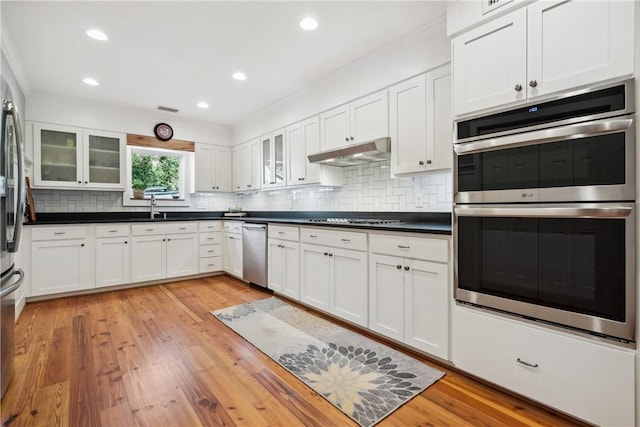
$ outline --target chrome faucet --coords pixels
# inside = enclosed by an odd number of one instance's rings
[[[156,214],[157,215],[160,215],[160,212],[157,212],[155,209],[156,205],[157,206],[155,193],[151,193],[150,198],[150,219],[155,219]]]

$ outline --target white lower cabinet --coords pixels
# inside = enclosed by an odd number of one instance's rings
[[[114,224],[110,225],[100,225],[96,226],[96,287],[114,286],[129,283],[131,280],[131,247],[130,226],[127,224]]]
[[[459,368],[503,387],[597,425],[614,426],[634,426],[635,390],[634,351],[559,332],[465,307],[458,306],[453,309],[453,362]]]
[[[268,224],[268,288],[275,292],[297,300],[300,300],[300,256],[299,227],[275,224]]]
[[[91,226],[66,226],[64,227],[40,227],[32,229],[31,258],[31,296],[37,296],[90,289],[95,288],[94,269],[94,239],[91,234],[93,230]]]
[[[301,289],[300,301],[359,325],[367,327],[367,287],[368,283],[366,241],[366,233],[331,230],[323,230],[305,228],[301,230]],[[337,246],[330,246],[306,243],[308,242],[331,243]]]
[[[132,282],[139,282],[191,275],[199,273],[198,223],[169,223],[141,225],[132,225]]]
[[[224,229],[223,258],[224,271],[236,277],[241,278],[243,277],[243,266],[242,227],[243,222],[224,221]]]
[[[370,236],[369,281],[369,329],[444,359],[449,358],[449,306],[448,241],[444,239],[435,239],[390,235],[371,235]],[[424,259],[431,259],[436,262],[424,261]]]
[[[223,255],[222,246],[221,221],[203,221],[199,223],[199,273],[208,273],[223,270],[222,256]]]

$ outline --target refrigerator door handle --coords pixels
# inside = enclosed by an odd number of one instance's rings
[[[3,101],[3,115],[2,119],[3,127],[2,132],[5,134],[8,116],[11,116],[14,124],[15,140],[17,159],[17,186],[18,194],[15,211],[13,240],[7,240],[7,250],[14,253],[18,251],[23,225],[23,220],[26,194],[25,181],[23,143],[18,113],[12,101]]]
[[[10,294],[16,290],[21,286],[24,279],[24,271],[21,269],[17,269],[10,275],[6,279],[11,278],[16,275],[20,276],[18,280],[5,288],[0,289],[0,299]]]

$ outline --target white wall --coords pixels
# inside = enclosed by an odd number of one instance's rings
[[[48,123],[61,124],[103,130],[153,136],[153,127],[160,122],[165,122],[171,125],[174,131],[174,138],[208,144],[231,145],[231,129],[227,126],[184,120],[177,114],[158,111],[151,109],[147,111],[94,103],[68,98],[64,98],[43,94],[28,94],[27,100],[26,120]]]
[[[255,113],[233,126],[233,141],[235,145],[340,105],[436,67],[450,61],[450,41],[446,36],[444,16],[431,24],[420,28],[361,58],[354,58],[354,62],[320,81],[303,91],[292,95],[280,102]]]

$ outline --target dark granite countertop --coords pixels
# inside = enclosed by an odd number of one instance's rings
[[[224,212],[200,212],[176,211],[167,213],[167,219],[150,219],[148,212],[102,212],[80,213],[37,213],[38,222],[27,223],[34,226],[43,225],[84,224],[95,223],[188,221],[211,220],[234,220],[258,223],[276,223],[312,226],[335,227],[370,230],[382,230],[440,234],[451,234],[451,214],[439,212],[354,212],[332,211],[247,211],[247,217],[223,217]],[[314,222],[310,220],[321,218],[356,218],[398,220],[402,223],[382,224],[363,224],[320,222]]]

